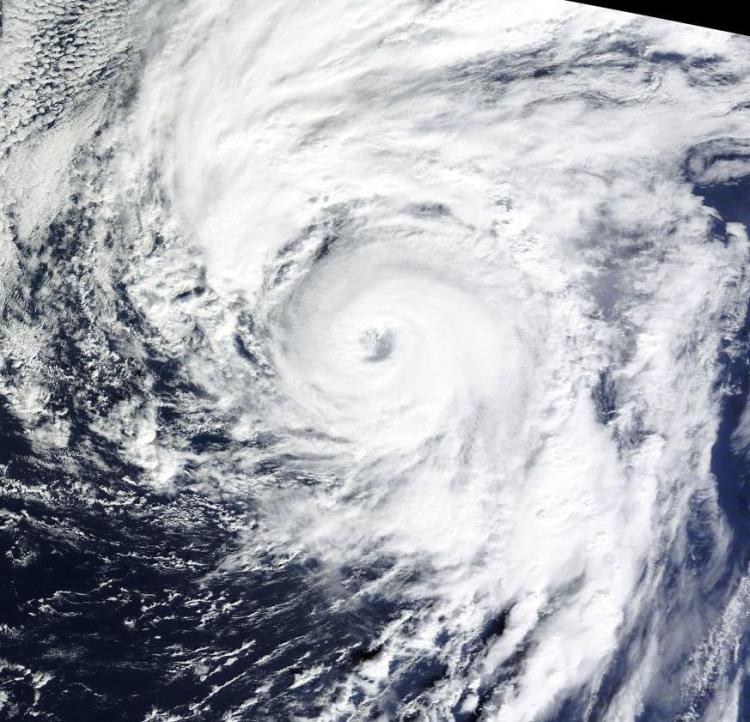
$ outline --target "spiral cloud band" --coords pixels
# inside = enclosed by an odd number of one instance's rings
[[[746,672],[748,597],[747,497],[742,485],[750,425],[744,406],[748,278],[750,43],[738,36],[551,0],[252,2],[192,0],[179,2],[65,6],[8,3],[2,61],[11,79],[3,101],[2,404],[7,509],[0,527],[12,542],[8,578],[29,579],[42,568],[81,570],[13,587],[14,610],[2,623],[0,710],[57,720],[310,720],[687,721],[744,719],[750,708]],[[53,64],[40,61],[58,46],[67,48]]]

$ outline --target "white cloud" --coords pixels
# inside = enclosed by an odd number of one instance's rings
[[[203,252],[213,301],[193,304],[190,319],[203,319],[208,346],[191,354],[188,368],[234,418],[239,442],[263,430],[278,440],[271,452],[286,459],[286,468],[260,483],[250,471],[266,450],[239,452],[227,489],[251,489],[261,513],[252,547],[317,558],[328,572],[378,556],[393,560],[393,572],[373,582],[369,592],[409,600],[415,610],[384,631],[380,656],[346,678],[327,719],[350,714],[347,691],[364,688],[368,704],[388,699],[396,665],[434,654],[447,672],[426,695],[436,717],[483,702],[488,719],[536,720],[579,686],[595,689],[628,629],[649,608],[695,492],[711,495],[710,452],[717,426],[716,357],[719,340],[738,325],[746,292],[747,237],[737,232],[726,246],[709,238],[709,215],[680,173],[688,149],[706,139],[736,134],[739,122],[731,110],[744,95],[742,88],[700,81],[681,68],[647,60],[654,51],[720,56],[744,42],[728,36],[557,3],[444,2],[429,10],[424,3],[204,3],[189,3],[161,53],[147,66],[128,140],[132,153],[123,167],[136,187],[150,167],[159,167],[175,237]],[[153,286],[165,256],[157,255],[131,279],[148,318],[179,346],[183,325],[167,302],[171,281]],[[635,720],[643,698],[643,674],[628,669],[609,718]],[[243,301],[253,310],[255,367],[250,369],[233,347],[233,324]],[[465,651],[502,609],[510,609],[506,632],[474,658]],[[611,379],[613,419],[606,427],[597,416],[592,390],[604,368]],[[507,660],[524,649],[511,683],[501,681]],[[658,665],[652,644],[642,663]],[[149,228],[148,203],[139,212]]]

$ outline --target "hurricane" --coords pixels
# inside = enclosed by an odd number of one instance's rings
[[[365,722],[740,722],[750,714],[748,627],[750,596],[748,345],[750,286],[750,40],[743,36],[556,0],[245,1],[231,0],[33,2],[8,0],[1,7],[0,239],[0,533],[0,714],[9,720],[175,722]]]

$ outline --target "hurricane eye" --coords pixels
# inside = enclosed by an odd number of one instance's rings
[[[395,336],[392,330],[388,330],[368,329],[361,338],[360,342],[365,352],[364,360],[370,362],[380,362],[390,357],[393,352],[395,343]]]

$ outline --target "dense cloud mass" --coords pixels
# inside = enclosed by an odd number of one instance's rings
[[[8,720],[175,722],[297,721],[734,722],[750,716],[746,627],[750,610],[747,371],[750,193],[750,39],[553,0],[216,1],[63,3],[10,0],[2,5],[0,158],[0,479],[0,716]]]

